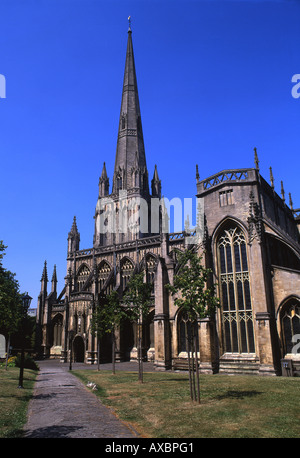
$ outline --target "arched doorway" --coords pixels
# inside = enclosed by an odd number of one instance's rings
[[[129,361],[131,352],[134,346],[134,336],[133,327],[132,323],[128,320],[126,318],[122,324],[120,332],[120,349],[122,354],[125,361]]]
[[[83,338],[80,336],[76,336],[73,343],[74,358],[74,362],[84,362],[84,357],[85,351]]]

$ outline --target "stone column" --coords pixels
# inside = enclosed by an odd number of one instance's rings
[[[168,315],[163,313],[159,313],[154,316],[154,323],[155,345],[155,363],[156,369],[165,369],[169,368],[170,364],[170,357],[166,340],[169,333],[168,330],[169,326],[168,321]]]
[[[170,343],[168,299],[164,286],[165,284],[163,267],[162,261],[158,262],[157,271],[155,277],[155,304],[154,327],[155,364],[156,368],[166,369],[171,366]],[[169,267],[173,268],[173,265]]]
[[[214,373],[215,369],[216,360],[215,349],[215,323],[211,318],[207,317],[202,319],[198,320],[199,343],[200,361],[200,372],[210,374]]]
[[[261,374],[275,375],[275,364],[272,345],[272,340],[271,323],[272,317],[270,312],[271,308],[271,300],[264,256],[263,247],[256,238],[249,248],[249,263],[250,279],[251,295],[253,315],[253,322],[255,335],[256,339],[255,343],[256,347],[256,353],[259,358],[260,367],[258,372]]]

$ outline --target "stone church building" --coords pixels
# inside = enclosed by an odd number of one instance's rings
[[[187,367],[187,350],[185,344],[184,314],[174,304],[174,299],[164,286],[173,281],[177,266],[176,253],[192,246],[202,257],[204,264],[212,269],[220,304],[214,317],[199,320],[195,325],[198,335],[200,370],[207,373],[244,373],[281,375],[281,358],[300,359],[300,354],[295,349],[300,328],[300,246],[299,242],[300,210],[294,210],[290,195],[288,206],[282,185],[280,197],[274,190],[274,182],[270,168],[270,184],[260,175],[258,156],[255,148],[254,167],[222,171],[200,181],[197,166],[195,194],[201,204],[202,238],[192,238],[198,230],[190,230],[187,222],[184,232],[170,233],[166,230],[166,210],[161,192],[161,183],[156,165],[150,184],[146,160],[132,41],[132,32],[129,27],[114,172],[111,190],[105,163],[99,181],[99,192],[94,219],[95,230],[92,248],[80,248],[80,237],[75,216],[68,238],[67,270],[64,289],[58,293],[55,266],[49,292],[46,261],[42,274],[40,295],[38,299],[37,322],[38,348],[42,357],[56,357],[65,362],[70,359],[71,349],[74,360],[94,364],[97,360],[97,338],[91,334],[91,316],[98,301],[115,289],[122,297],[131,276],[136,272],[144,271],[146,281],[153,285],[152,304],[147,322],[143,323],[143,355],[145,360],[152,361],[157,369],[183,369]],[[134,360],[137,356],[136,328],[128,320],[116,333],[117,361]],[[101,361],[109,361],[111,357],[111,340],[109,336],[101,342]],[[141,202],[146,205],[143,225],[134,216]],[[153,207],[152,201],[161,203]]]

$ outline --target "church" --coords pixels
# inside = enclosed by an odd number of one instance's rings
[[[297,343],[300,338],[300,209],[294,209],[291,195],[287,202],[282,184],[280,197],[275,191],[271,167],[269,183],[260,175],[258,153],[254,149],[254,167],[219,171],[201,181],[196,165],[195,195],[199,204],[196,229],[190,229],[188,220],[183,231],[171,233],[168,229],[168,212],[162,196],[161,182],[156,165],[149,178],[146,160],[131,31],[129,26],[114,171],[111,188],[105,164],[99,179],[99,192],[95,207],[93,247],[84,249],[80,245],[80,236],[75,216],[68,236],[66,277],[63,291],[57,291],[57,278],[55,265],[51,281],[51,292],[48,288],[47,263],[43,268],[37,313],[37,345],[40,356],[44,358],[59,358],[63,362],[69,361],[71,354],[74,361],[92,364],[97,363],[97,338],[91,333],[91,316],[101,298],[116,290],[121,300],[132,275],[143,270],[145,281],[152,284],[152,303],[148,317],[143,326],[143,360],[152,362],[157,370],[186,370],[188,357],[185,335],[185,315],[174,305],[174,298],[164,286],[172,283],[177,270],[177,253],[191,247],[200,255],[205,267],[212,269],[220,305],[215,316],[199,320],[192,325],[196,328],[200,372],[207,373],[281,375],[284,360],[298,364],[300,357]],[[130,361],[137,359],[137,329],[129,320],[115,332],[117,361]],[[111,360],[111,337],[101,340],[100,358],[104,363]]]

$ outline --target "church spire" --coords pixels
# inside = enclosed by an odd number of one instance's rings
[[[136,157],[138,164],[143,183],[142,190],[149,195],[148,176],[146,166],[146,161],[143,136],[138,90],[132,41],[132,30],[129,22],[127,47],[125,65],[119,126],[116,153],[112,192],[115,193],[122,189],[130,189],[135,187],[135,176],[132,169],[136,169]]]

